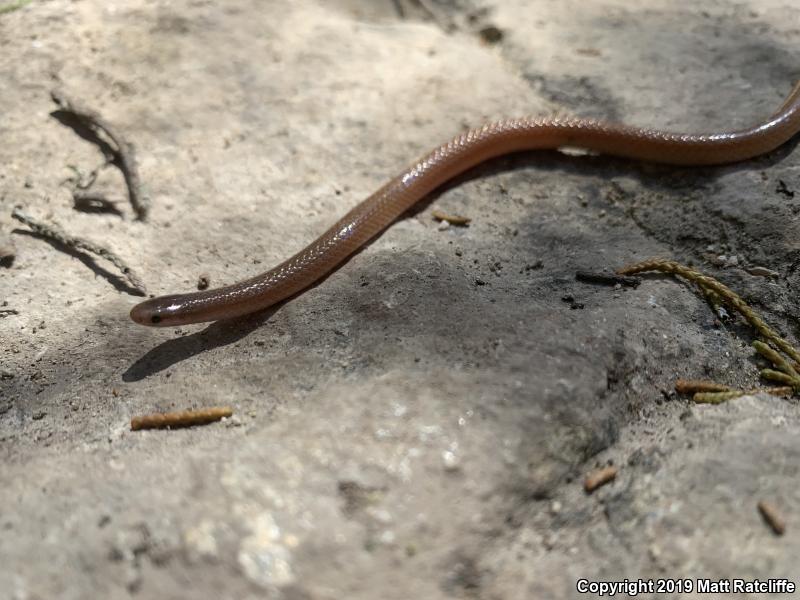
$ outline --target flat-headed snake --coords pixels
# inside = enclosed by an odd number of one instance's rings
[[[676,165],[714,165],[746,160],[771,151],[786,142],[800,130],[800,81],[784,103],[771,117],[752,127],[738,131],[702,134],[683,134],[619,125],[595,120],[575,118],[525,118],[496,121],[469,131],[438,147],[390,181],[354,208],[313,242],[283,263],[259,275],[228,286],[191,293],[161,296],[140,303],[131,310],[131,318],[140,325],[171,326],[233,318],[267,308],[312,285],[386,228],[413,205],[447,181],[484,161],[513,152],[543,149],[578,148],[588,151],[649,162]]]

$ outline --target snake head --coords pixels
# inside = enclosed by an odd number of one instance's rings
[[[181,325],[186,323],[186,303],[184,299],[184,295],[171,295],[169,296],[162,296],[150,299],[135,305],[130,312],[130,316],[133,321],[141,325],[159,327],[165,327]]]

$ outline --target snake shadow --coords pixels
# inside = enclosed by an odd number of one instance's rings
[[[140,381],[183,361],[205,352],[232,344],[244,338],[262,325],[284,305],[285,301],[256,313],[233,319],[217,321],[200,331],[184,336],[167,340],[151,349],[133,363],[122,375],[123,381],[128,382]]]
[[[205,352],[229,345],[246,338],[249,334],[258,329],[287,304],[299,296],[323,283],[349,262],[349,259],[344,261],[311,285],[274,305],[248,315],[213,322],[203,330],[163,342],[148,351],[138,359],[123,373],[122,378],[124,382],[135,382],[153,375],[181,362]],[[352,257],[363,251],[370,244],[366,244],[350,256]]]
[[[85,121],[71,112],[62,109],[58,109],[50,112],[50,116],[65,126],[73,130],[73,132],[86,141],[97,146],[107,160],[113,164],[117,155],[117,152],[114,147],[93,129],[87,125]]]

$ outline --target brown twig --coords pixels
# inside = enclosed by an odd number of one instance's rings
[[[21,211],[18,207],[12,211],[12,217],[28,226],[36,234],[55,241],[66,247],[94,254],[112,263],[120,271],[131,286],[142,294],[146,296],[146,289],[142,281],[123,260],[110,250],[89,240],[69,235],[61,226],[55,223],[45,223],[34,218]]]
[[[471,218],[458,215],[453,215],[434,209],[431,213],[434,219],[438,221],[443,221],[456,226],[468,226],[471,221]]]
[[[211,407],[197,410],[158,414],[153,414],[135,417],[131,419],[131,430],[136,430],[158,428],[176,428],[187,427],[211,423],[232,415],[234,411],[229,407]]]
[[[615,479],[618,472],[617,468],[613,466],[607,466],[590,473],[586,478],[584,482],[584,488],[587,493],[591,493],[598,488]]]
[[[754,395],[760,393],[764,393],[776,396],[790,396],[794,391],[793,386],[784,386],[782,387],[765,388],[742,390],[734,390],[702,393],[695,393],[692,399],[695,403],[718,404],[747,395]]]
[[[785,520],[781,516],[775,506],[767,501],[762,500],[757,503],[758,509],[766,523],[768,524],[776,535],[783,535],[786,528]]]
[[[726,385],[706,380],[692,380],[678,379],[675,384],[675,388],[678,393],[685,394],[693,394],[692,400],[696,403],[718,404],[741,396],[761,393],[765,393],[777,396],[787,396],[793,394],[793,387],[789,386],[756,389],[738,390]]]
[[[142,192],[135,155],[135,147],[120,135],[118,131],[95,111],[80,104],[69,98],[61,90],[52,90],[51,95],[54,102],[59,106],[60,110],[72,115],[95,134],[102,132],[110,141],[109,147],[113,153],[113,160],[123,174],[128,189],[130,202],[139,221],[145,219],[149,210],[149,200]]]
[[[711,381],[703,380],[692,380],[678,379],[675,384],[675,388],[678,393],[685,394],[689,394],[715,392],[725,392],[732,391],[731,387],[723,384],[719,384]]]

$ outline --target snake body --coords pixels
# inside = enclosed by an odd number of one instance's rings
[[[608,155],[670,165],[716,165],[746,160],[774,150],[794,136],[800,129],[800,81],[784,103],[771,117],[752,127],[737,131],[701,134],[683,134],[578,118],[527,118],[499,120],[468,131],[435,149],[388,182],[350,211],[314,241],[286,261],[259,275],[225,287],[183,294],[166,295],[147,300],[133,307],[129,316],[138,324],[154,326],[172,326],[233,318],[267,308],[311,286],[385,229],[408,209],[442,184],[484,161],[514,152],[545,149],[576,148]]]

